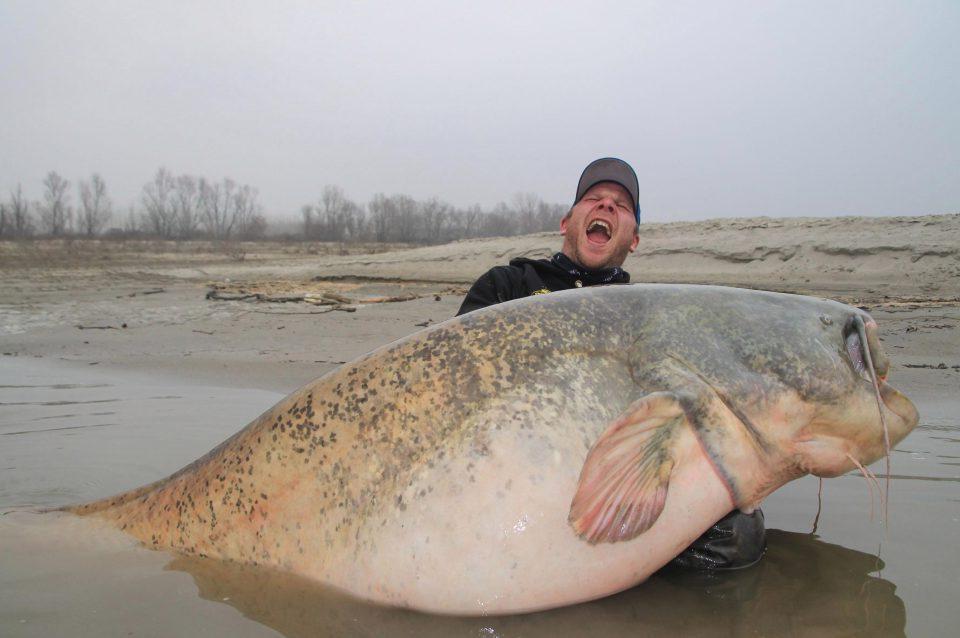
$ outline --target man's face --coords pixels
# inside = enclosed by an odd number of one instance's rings
[[[580,201],[575,204],[570,213],[561,220],[560,229],[564,239],[562,252],[579,265],[590,270],[596,270],[621,266],[629,253],[636,249],[639,239],[632,200],[625,188],[613,182],[601,182],[589,189]]]

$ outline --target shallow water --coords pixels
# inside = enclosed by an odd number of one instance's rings
[[[763,505],[770,531],[768,552],[758,567],[715,576],[664,571],[629,591],[602,600],[548,612],[510,617],[463,619],[372,607],[287,574],[146,550],[122,534],[86,519],[57,514],[35,514],[35,509],[90,500],[161,478],[201,455],[282,397],[275,392],[202,386],[186,380],[164,379],[22,358],[0,358],[0,513],[0,636],[204,635],[455,636],[785,635],[954,636],[960,617],[960,557],[955,549],[960,533],[960,427],[957,397],[917,382],[915,387],[898,385],[920,407],[921,425],[892,454],[889,523],[885,528],[876,494],[870,499],[867,482],[855,475],[826,481],[817,534],[810,533],[817,510],[817,480],[809,477],[785,486]],[[883,462],[871,468],[882,476]]]

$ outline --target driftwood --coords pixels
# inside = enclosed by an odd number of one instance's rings
[[[292,315],[312,315],[323,314],[334,311],[351,312],[356,312],[357,308],[353,306],[347,306],[333,305],[325,308],[325,309],[314,311],[281,311],[253,310],[249,312],[283,316]]]
[[[359,300],[355,303],[385,303],[409,301],[429,296],[429,294],[418,295],[416,294],[407,294],[409,295],[388,296],[371,298]]]
[[[355,303],[348,297],[331,292],[324,292],[320,294],[320,299],[332,303],[350,304],[351,303]],[[313,303],[319,303],[312,299],[312,296],[308,295],[310,297],[309,301]]]
[[[322,292],[318,298],[310,294],[305,295],[304,301],[320,305],[330,303],[355,305],[360,304],[387,303],[409,301],[428,296],[427,294],[420,295],[414,294],[391,296],[385,296],[355,299],[335,293],[329,292]]]
[[[386,303],[409,301],[433,295],[436,299],[435,293],[421,294],[412,294],[355,299],[331,292],[297,294],[293,295],[270,295],[262,293],[248,292],[242,289],[235,293],[227,292],[217,288],[212,288],[206,294],[206,299],[220,301],[245,301],[275,303],[307,303],[320,306],[342,306],[363,304]]]
[[[206,299],[210,300],[227,301],[257,301],[275,303],[281,303],[302,302],[306,300],[304,295],[282,295],[276,296],[259,293],[248,293],[242,290],[237,293],[229,293],[216,289],[212,289],[206,293]]]
[[[205,298],[208,300],[215,300],[232,301],[254,299],[258,296],[257,295],[248,293],[230,294],[217,289],[212,289],[207,292]]]

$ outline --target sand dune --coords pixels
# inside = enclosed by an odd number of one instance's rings
[[[662,224],[641,224],[641,244],[624,265],[635,281],[713,283],[842,296],[934,298],[956,299],[960,294],[960,215],[873,218],[863,217],[777,219],[771,218],[743,218]],[[462,241],[449,244],[380,254],[317,259],[315,267],[325,277],[357,276],[468,283],[485,270],[515,257],[547,257],[559,248],[561,238],[554,232],[526,236]]]
[[[641,242],[625,265],[635,282],[714,283],[869,300],[892,298],[953,300],[960,298],[960,214],[909,217],[741,218],[640,225]],[[0,271],[15,278],[17,272],[55,281],[67,270],[71,280],[87,277],[102,283],[104,277],[150,280],[205,282],[275,280],[285,282],[354,278],[467,285],[487,269],[516,257],[548,257],[562,245],[558,231],[515,237],[466,240],[436,246],[375,252],[383,246],[322,245],[272,242],[233,244],[226,249],[203,242],[0,242]]]

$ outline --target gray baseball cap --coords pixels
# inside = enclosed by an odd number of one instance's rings
[[[599,159],[592,162],[584,169],[579,181],[574,204],[578,203],[589,189],[600,182],[614,182],[623,187],[630,195],[633,201],[636,220],[639,225],[641,213],[639,205],[639,186],[637,177],[631,166],[621,159],[608,157]]]

